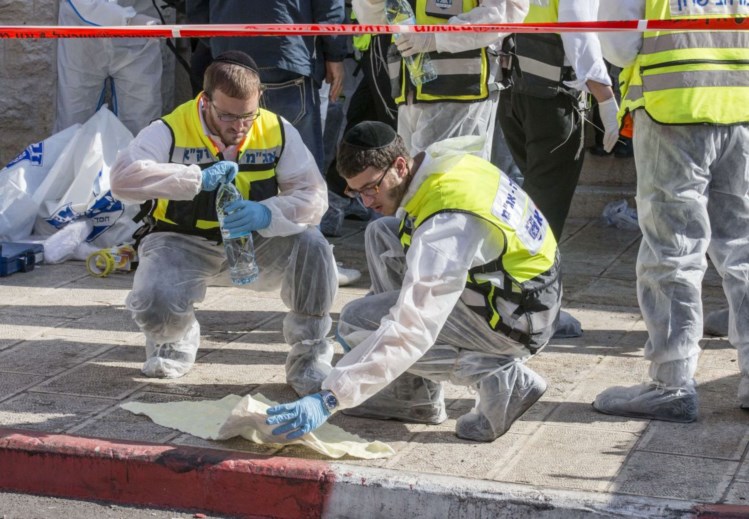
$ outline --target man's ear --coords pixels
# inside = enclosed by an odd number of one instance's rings
[[[399,178],[403,178],[407,176],[409,172],[408,163],[407,158],[400,156],[396,160],[395,164],[396,166],[396,171]]]

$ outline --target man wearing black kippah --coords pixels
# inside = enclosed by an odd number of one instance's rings
[[[425,423],[441,423],[446,417],[440,382],[474,387],[478,394],[474,409],[457,419],[456,435],[473,441],[492,441],[506,432],[514,422],[543,395],[547,383],[524,363],[545,346],[555,329],[562,297],[557,242],[546,220],[522,189],[492,164],[472,154],[482,143],[481,137],[460,137],[437,142],[411,159],[402,139],[385,123],[366,122],[349,129],[338,150],[338,168],[348,185],[348,193],[386,216],[367,225],[365,246],[372,283],[370,294],[347,304],[340,313],[337,339],[347,352],[323,382],[321,393],[269,409],[267,423],[278,426],[273,433],[293,439],[317,428],[338,410],[359,416]]]
[[[288,121],[260,107],[262,89],[256,63],[243,52],[231,51],[217,56],[205,72],[203,92],[142,130],[127,148],[121,151],[111,171],[111,189],[118,199],[142,204],[138,268],[126,304],[146,338],[146,361],[141,371],[147,376],[172,378],[184,375],[193,366],[200,341],[200,328],[193,305],[203,300],[208,284],[230,284],[215,205],[218,184],[232,181],[245,199],[231,203],[223,227],[234,238],[252,233],[259,272],[258,280],[246,287],[262,292],[280,287],[282,300],[290,310],[283,322],[284,337],[291,347],[286,363],[287,382],[301,395],[317,391],[331,367],[333,348],[326,338],[332,323],[329,311],[337,290],[336,267],[331,248],[316,226],[327,208],[327,190],[313,157],[296,130]]]

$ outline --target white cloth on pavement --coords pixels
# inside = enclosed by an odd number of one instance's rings
[[[228,395],[220,400],[186,401],[159,403],[127,402],[119,406],[135,414],[146,415],[159,425],[175,429],[208,440],[224,440],[238,436],[242,437],[257,444],[286,445],[302,445],[331,458],[339,458],[346,455],[364,459],[376,459],[392,456],[395,452],[388,444],[378,441],[368,442],[356,435],[348,432],[333,424],[326,423],[313,432],[299,439],[283,442],[283,437],[273,435],[271,431],[276,427],[265,424],[268,407],[279,404],[259,394],[242,396]]]

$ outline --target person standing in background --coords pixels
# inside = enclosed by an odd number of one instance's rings
[[[643,234],[636,265],[638,302],[649,333],[643,356],[650,362],[649,381],[632,387],[610,387],[595,397],[594,408],[605,414],[690,423],[698,418],[698,398],[695,379],[703,330],[702,283],[709,256],[721,277],[728,305],[728,339],[738,351],[739,370],[738,401],[740,408],[749,409],[749,305],[745,304],[749,288],[749,66],[749,33],[745,31],[705,31],[693,32],[602,33],[600,37],[608,61],[622,68],[622,117],[629,112],[634,120],[634,152],[637,174],[637,206],[639,226]],[[747,18],[749,6],[740,2],[712,3],[677,2],[666,0],[602,0],[598,16],[605,20],[633,19],[666,20],[711,17]]]
[[[120,38],[104,39],[60,38],[58,42],[58,55],[57,59],[58,75],[56,116],[54,132],[60,131],[76,123],[84,123],[103,105],[108,95],[111,101],[111,110],[134,135],[162,114],[161,80],[162,74],[162,58],[159,38]],[[102,0],[60,0],[59,25],[72,26],[107,26],[150,25],[160,23],[151,0],[122,0],[118,2]]]
[[[494,83],[498,67],[497,56],[490,53],[489,47],[504,35],[497,33],[412,33],[399,35],[395,40],[388,57],[392,96],[398,106],[398,131],[412,155],[424,150],[434,142],[457,136],[477,135],[485,137],[484,145],[476,153],[486,160],[490,159],[493,130],[498,92]],[[529,0],[463,0],[447,3],[409,1],[418,24],[512,23],[522,21],[528,11]],[[438,77],[418,87],[412,84],[402,58],[416,55],[428,52]],[[360,24],[388,24],[385,14],[386,0],[353,0],[352,5]]]
[[[341,94],[345,74],[342,62],[346,55],[346,36],[325,36],[319,37],[287,35],[270,37],[253,36],[224,38],[214,37],[209,40],[213,57],[232,49],[242,51],[251,56],[257,61],[261,81],[264,85],[263,106],[292,123],[315,158],[319,171],[323,170],[324,162],[319,92],[320,84],[324,80],[330,84],[329,99],[335,102]],[[281,24],[342,24],[345,20],[343,0],[271,0],[263,2],[262,6],[254,6],[243,0],[186,0],[187,23],[196,24],[258,24],[262,23]]]
[[[512,87],[502,92],[500,99],[499,119],[508,146],[523,177],[523,188],[546,217],[557,240],[561,240],[564,226],[578,182],[584,159],[584,92],[590,92],[597,100],[605,129],[604,144],[607,150],[612,149],[619,135],[616,115],[618,107],[596,35],[592,33],[518,33],[502,47],[514,57],[510,70]],[[530,23],[577,21],[595,19],[594,2],[577,2],[573,0],[550,0],[544,4],[533,2],[525,22]],[[561,311],[556,338],[576,337],[582,334],[582,327],[579,321],[567,312]]]

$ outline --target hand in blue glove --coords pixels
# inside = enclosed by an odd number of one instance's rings
[[[311,432],[321,426],[331,414],[323,403],[322,396],[318,393],[305,397],[295,402],[275,406],[267,409],[267,414],[266,425],[281,425],[271,432],[275,435],[283,435],[287,433],[286,439],[292,440]]]
[[[270,225],[271,219],[271,211],[264,205],[253,201],[243,200],[235,200],[227,205],[225,209],[226,215],[224,218],[222,228],[229,233],[229,238],[234,238],[246,235],[254,231],[266,228]]]
[[[221,182],[230,182],[234,179],[238,172],[238,167],[236,163],[229,161],[221,161],[207,168],[202,171],[202,182],[201,189],[204,191],[212,191],[216,189]]]

